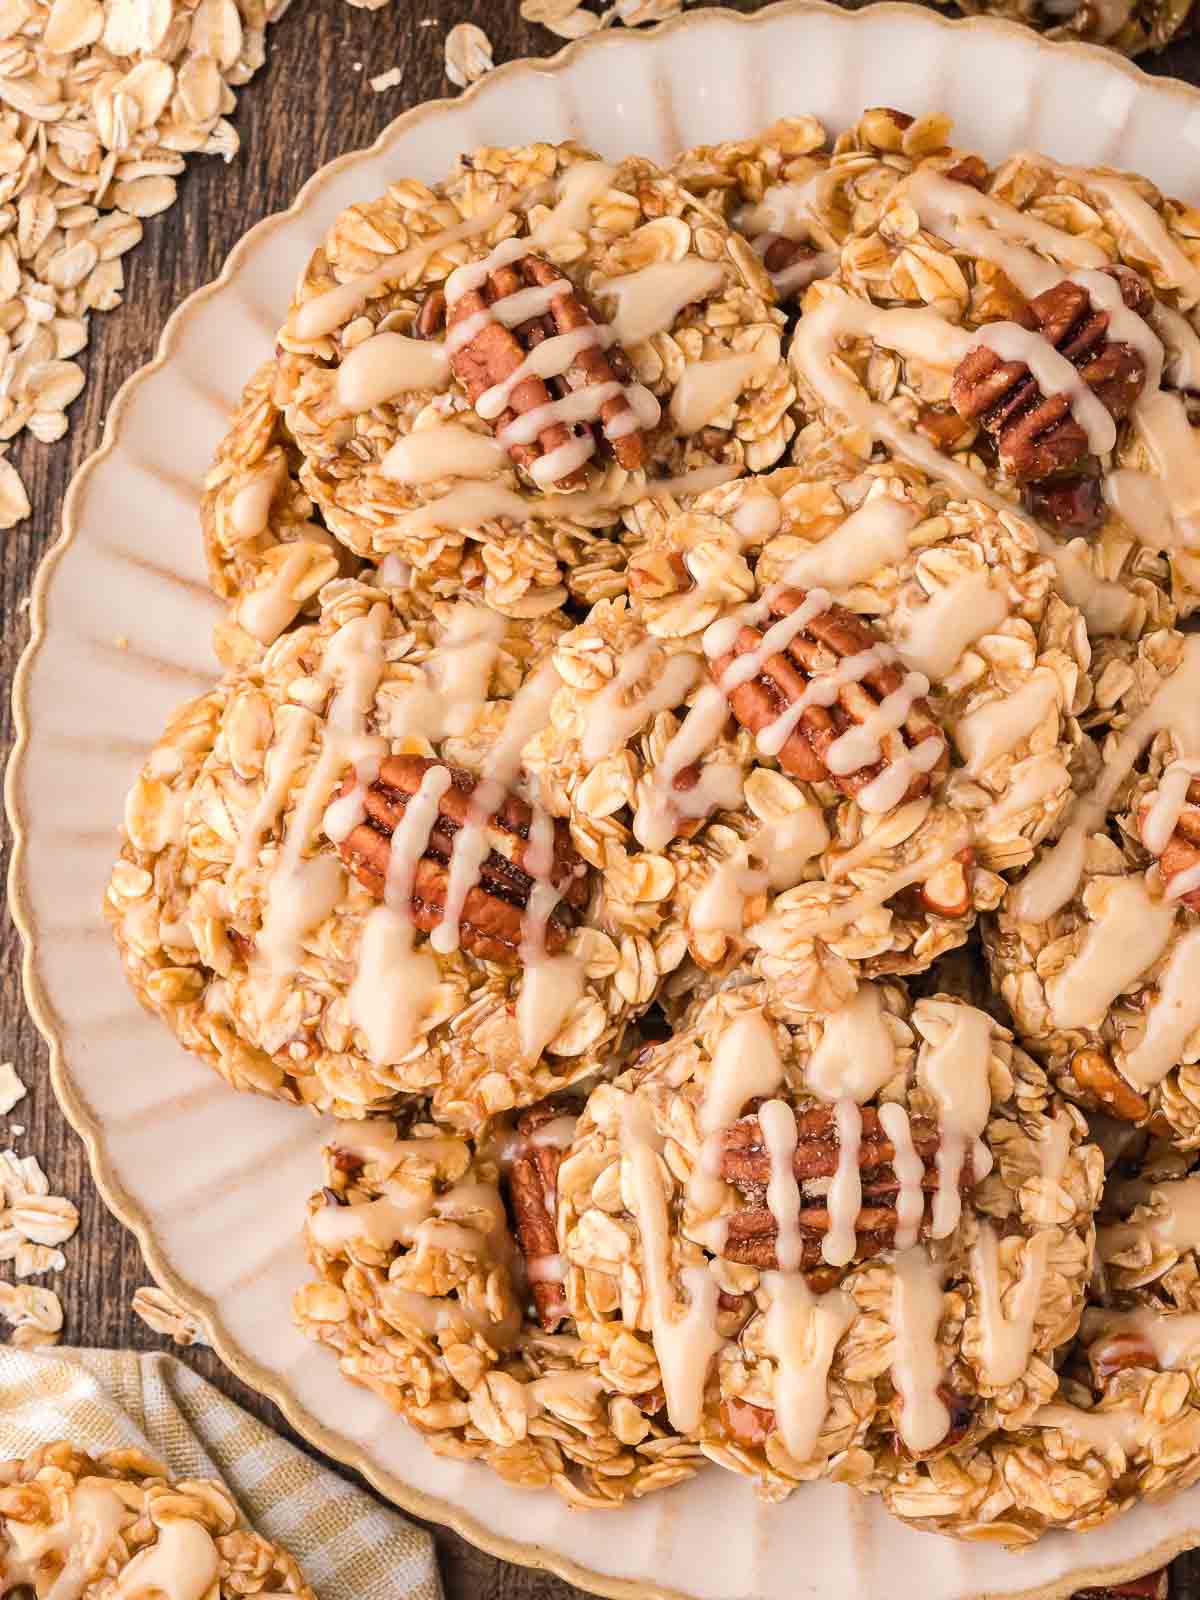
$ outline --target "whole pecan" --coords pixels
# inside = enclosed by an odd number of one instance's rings
[[[776,721],[801,699],[812,681],[833,671],[841,660],[862,654],[880,645],[880,640],[862,620],[839,604],[832,604],[792,638],[783,651],[768,656],[754,678],[729,690],[729,705],[739,723],[755,735]],[[901,688],[905,672],[891,660],[883,659],[859,680],[841,686],[832,704],[809,704],[777,755],[782,770],[809,783],[828,779],[851,798],[887,768],[887,758],[848,774],[831,775],[826,760],[829,748],[846,730],[871,718],[883,700]],[[942,734],[926,699],[915,699],[897,736],[908,748],[927,738],[942,739],[943,749],[934,771],[943,770],[947,761]],[[720,682],[737,657],[760,650],[764,635],[756,628],[746,624],[739,629],[731,652],[710,660],[710,672]],[[805,590],[782,589],[770,596],[770,612],[776,619],[791,615],[806,601]],[[914,798],[930,788],[931,774],[915,773],[904,798]]]
[[[734,1123],[721,1137],[720,1176],[743,1194],[748,1203],[730,1215],[722,1255],[727,1259],[766,1270],[777,1267],[778,1222],[766,1199],[772,1175],[772,1160],[756,1113]],[[831,1106],[817,1105],[796,1115],[797,1142],[792,1165],[800,1190],[799,1226],[802,1234],[802,1269],[822,1266],[822,1242],[831,1225],[827,1194],[828,1182],[837,1173],[840,1159],[835,1113]],[[880,1123],[876,1108],[863,1106],[858,1163],[862,1201],[856,1224],[855,1262],[878,1255],[894,1244],[898,1224],[897,1205],[900,1185],[894,1169],[895,1149]],[[911,1122],[913,1146],[925,1169],[921,1186],[924,1196],[933,1197],[939,1186],[937,1159],[940,1137],[937,1125],[916,1117]],[[975,1185],[969,1156],[959,1176],[959,1189],[965,1196]],[[931,1200],[927,1198],[925,1224],[930,1220]]]
[[[1000,463],[1019,481],[1039,480],[1074,467],[1089,454],[1088,434],[1072,414],[1068,394],[1044,395],[1025,362],[1004,360],[983,343],[969,350],[958,365],[951,389],[951,401],[964,420],[979,421],[996,439]],[[1141,393],[1146,377],[1143,357],[1131,345],[1108,341],[1109,313],[1094,308],[1086,288],[1066,278],[1030,301],[1021,323],[1041,334],[1069,361],[1116,421],[1127,416]],[[1138,314],[1149,310],[1152,300],[1149,289],[1136,273],[1124,267],[1111,269],[1127,306]]]
[[[483,419],[499,433],[523,415],[546,407],[569,392],[600,385],[627,384],[632,374],[628,358],[618,344],[603,345],[596,319],[558,269],[541,257],[532,253],[493,271],[483,285],[460,296],[447,310],[447,334],[466,321],[486,312],[499,301],[523,290],[563,283],[568,285],[551,299],[549,311],[511,328],[494,319],[486,320],[472,339],[452,350],[449,363],[474,406],[488,390],[510,378],[525,361],[530,351],[546,339],[596,326],[597,340],[576,351],[563,375],[545,379],[531,372],[510,393],[507,408],[498,416]],[[563,447],[584,431],[592,431],[597,443],[603,438],[622,467],[632,471],[644,466],[647,454],[645,437],[623,389],[600,402],[596,422],[566,422],[551,418],[535,440],[510,444],[507,451],[516,464],[531,472],[538,459]],[[555,480],[556,489],[576,487],[583,479],[577,469]]]
[[[461,947],[482,959],[510,964],[518,957],[524,934],[524,919],[535,881],[528,870],[531,807],[510,792],[486,822],[488,852],[480,866],[479,881],[466,895],[460,926]],[[365,817],[336,848],[358,880],[375,896],[384,898],[393,834],[428,770],[445,764],[423,756],[388,756],[381,762],[378,778],[365,790]],[[444,915],[455,838],[469,819],[477,779],[464,769],[448,767],[452,783],[439,802],[438,816],[414,872],[409,915],[417,928],[432,932]],[[552,953],[562,947],[588,896],[586,866],[571,845],[568,824],[555,819],[550,880],[562,896],[550,914],[545,931],[545,948]],[[350,774],[341,790],[343,796],[352,790],[356,780]]]
[[[517,1143],[508,1172],[508,1185],[516,1237],[530,1277],[530,1288],[540,1324],[547,1333],[555,1331],[568,1314],[557,1238],[557,1176],[566,1150],[559,1141],[539,1141],[536,1134],[574,1114],[552,1103],[542,1103],[524,1112],[516,1123]]]

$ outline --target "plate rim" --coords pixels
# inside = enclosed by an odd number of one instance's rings
[[[554,76],[570,66],[580,54],[605,48],[636,49],[641,41],[720,21],[750,29],[787,15],[823,14],[848,27],[870,25],[876,16],[907,17],[944,30],[983,32],[1022,40],[1026,47],[1056,55],[1068,53],[1101,63],[1141,88],[1149,84],[1200,111],[1200,88],[1176,77],[1153,75],[1106,47],[1073,40],[1049,40],[1019,23],[983,15],[952,18],[905,0],[879,0],[851,11],[829,0],[776,0],[751,14],[713,5],[698,7],[638,32],[610,30],[570,42],[548,57],[521,57],[499,65],[462,93],[421,102],[391,120],[371,145],[345,152],[316,170],[300,188],[290,206],[261,218],[233,245],[218,276],[190,293],[167,318],[152,359],[124,380],[108,408],[100,442],[75,471],[62,502],[59,534],[40,559],[30,591],[29,636],[18,660],[11,691],[15,735],[4,775],[4,808],[12,840],[6,887],[9,911],[20,938],[22,990],[27,1009],[48,1050],[50,1087],[63,1114],[84,1145],[92,1178],[107,1209],[134,1235],[150,1274],[201,1320],[215,1355],[245,1386],[269,1399],[306,1443],[361,1476],[386,1500],[407,1512],[454,1531],[474,1547],[517,1566],[547,1571],[608,1600],[692,1600],[686,1592],[642,1579],[617,1578],[597,1571],[560,1552],[491,1531],[462,1506],[415,1487],[374,1463],[364,1449],[321,1424],[278,1376],[241,1352],[213,1301],[180,1278],[156,1239],[153,1222],[118,1179],[103,1145],[102,1128],[73,1082],[57,1020],[39,974],[36,933],[25,877],[26,839],[23,802],[25,757],[32,735],[27,700],[29,681],[47,635],[46,598],[60,561],[79,533],[75,512],[91,476],[117,447],[126,412],[142,384],[167,366],[194,312],[230,284],[253,249],[306,208],[314,196],[348,166],[384,154],[391,143],[419,123],[469,102],[496,82],[529,74]],[[977,1595],[977,1600],[1058,1600],[1084,1588],[1122,1583],[1165,1564],[1200,1544],[1200,1493],[1194,1523],[1131,1562],[1082,1569],[1028,1590]]]

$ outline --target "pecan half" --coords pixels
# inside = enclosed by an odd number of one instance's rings
[[[1200,865],[1200,779],[1193,779],[1188,787],[1185,806],[1181,811],[1175,828],[1158,861],[1165,888],[1169,889],[1170,881],[1180,873]],[[1178,897],[1181,903],[1194,910],[1200,910],[1200,886]],[[1152,804],[1148,799],[1139,812],[1139,833],[1143,829]]]
[[[1092,533],[1102,525],[1107,514],[1103,494],[1102,481],[1098,476],[1072,475],[1027,485],[1023,497],[1026,508],[1039,521],[1048,523],[1070,535]]]
[[[748,1204],[731,1215],[721,1254],[727,1259],[763,1269],[776,1268],[777,1221],[765,1198],[773,1167],[757,1115],[750,1115],[733,1124],[722,1136],[720,1176],[746,1196]],[[796,1115],[797,1141],[792,1168],[800,1187],[801,1202],[798,1220],[802,1235],[802,1269],[816,1268],[822,1264],[821,1244],[831,1225],[827,1199],[828,1181],[838,1172],[839,1148],[834,1109],[821,1104]],[[862,1202],[856,1225],[855,1262],[867,1259],[893,1246],[898,1225],[897,1206],[900,1185],[894,1170],[895,1149],[880,1124],[876,1108],[863,1107],[859,1162]],[[922,1194],[932,1198],[939,1186],[936,1160],[941,1139],[936,1124],[916,1117],[910,1122],[914,1148],[924,1167]],[[975,1186],[970,1158],[965,1160],[958,1184],[964,1196]],[[930,1221],[931,1200],[927,1199],[925,1225]]]
[[[739,723],[754,735],[770,725],[801,699],[812,680],[832,672],[841,660],[867,652],[881,644],[878,636],[856,615],[834,603],[797,633],[782,652],[767,657],[756,677],[728,692],[730,707]],[[857,681],[840,686],[833,704],[808,704],[777,756],[782,770],[804,781],[830,780],[851,798],[886,769],[888,758],[848,774],[832,775],[825,760],[830,746],[848,729],[871,718],[883,700],[901,688],[905,672],[891,661],[882,661]],[[909,749],[923,739],[943,737],[926,699],[915,699],[902,728],[893,737]],[[739,629],[732,651],[710,661],[710,669],[718,683],[737,657],[760,650],[764,634],[746,624]],[[779,619],[794,613],[807,598],[804,590],[780,590],[770,601],[771,614]],[[916,773],[904,798],[914,798],[930,788],[931,774]],[[943,770],[947,760],[944,747],[935,771]]]
[[[512,377],[533,348],[549,338],[596,326],[597,340],[577,351],[562,375],[545,379],[531,372],[510,392],[508,406],[499,416],[483,419],[499,433],[523,415],[543,408],[570,392],[596,386],[628,383],[632,374],[628,359],[618,344],[602,345],[599,324],[570,285],[551,299],[549,311],[511,328],[494,319],[486,321],[475,336],[452,351],[449,363],[474,406],[486,391]],[[622,467],[633,471],[646,464],[646,439],[623,390],[600,401],[596,422],[566,422],[551,418],[533,441],[512,443],[507,451],[516,464],[531,472],[536,462],[590,430],[597,443],[603,438]],[[482,286],[459,297],[448,310],[447,333],[519,291],[567,282],[560,270],[533,253],[493,271]],[[576,487],[583,479],[577,469],[553,481],[557,489]]]
[[[951,388],[951,401],[963,419],[978,420],[996,439],[1000,462],[1017,480],[1039,480],[1075,466],[1090,453],[1087,434],[1071,413],[1069,397],[1061,393],[1044,396],[1025,362],[1005,361],[983,343],[970,350],[959,364]],[[1094,308],[1086,289],[1066,278],[1029,302],[1026,315],[1018,320],[1047,339],[1069,361],[1116,421],[1126,417],[1142,391],[1145,379],[1144,359],[1132,346],[1107,340],[1108,313]],[[1141,277],[1125,267],[1112,269],[1128,307],[1138,313],[1148,310],[1152,299]]]
[[[483,960],[512,963],[518,956],[524,932],[524,917],[535,882],[528,869],[531,807],[510,793],[488,820],[486,830],[489,849],[480,867],[478,883],[466,895],[460,925],[460,946]],[[378,778],[365,790],[365,819],[336,846],[343,860],[362,884],[376,897],[384,898],[393,834],[428,770],[445,764],[423,756],[387,756],[381,763]],[[438,926],[444,913],[455,838],[469,819],[476,779],[470,772],[450,766],[451,784],[440,801],[437,818],[413,876],[410,914],[416,927],[428,933]],[[574,850],[566,821],[555,819],[550,880],[562,897],[549,915],[544,942],[549,952],[561,949],[588,896],[586,866]],[[352,791],[355,781],[351,774],[341,789],[343,795]]]
[[[557,1210],[557,1178],[565,1150],[559,1142],[537,1142],[536,1133],[569,1115],[563,1108],[543,1103],[525,1112],[516,1123],[518,1142],[508,1173],[508,1184],[516,1237],[528,1272],[532,1296],[542,1328],[549,1333],[555,1331],[567,1315],[567,1306],[560,1266],[556,1220]]]
[[[1086,1048],[1076,1052],[1069,1062],[1069,1075],[1078,1089],[1093,1097],[1100,1107],[1120,1120],[1133,1123],[1139,1122],[1149,1114],[1149,1102],[1129,1085],[1100,1049]]]

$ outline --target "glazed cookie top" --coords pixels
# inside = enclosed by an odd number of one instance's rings
[[[1195,805],[1189,797],[1200,746],[1200,645],[1194,636],[1164,630],[1141,641],[1130,662],[1117,653],[1101,665],[1098,681],[1107,731],[1097,758],[1082,769],[1078,793],[1053,844],[1045,846],[984,935],[996,979],[1024,1040],[1048,1065],[1064,1092],[1132,1122],[1148,1122],[1189,1149],[1200,1145],[1200,1074],[1193,1063],[1200,1050],[1200,938],[1195,907],[1197,846],[1193,841]]]
[[[295,1295],[294,1314],[301,1329],[336,1352],[343,1374],[374,1389],[405,1415],[441,1453],[480,1459],[521,1488],[555,1487],[573,1506],[605,1507],[677,1483],[694,1472],[699,1452],[666,1429],[651,1397],[633,1398],[608,1390],[563,1321],[562,1269],[554,1239],[554,1177],[576,1123],[569,1107],[544,1103],[506,1125],[501,1121],[472,1146],[419,1119],[403,1131],[381,1120],[342,1126],[324,1153],[324,1188],[311,1199],[305,1247],[318,1276]]]
[[[670,1421],[725,1466],[759,1475],[773,1493],[842,1462],[851,1481],[870,1478],[870,1457],[855,1453],[885,1435],[919,1456],[1024,1420],[1056,1389],[1052,1354],[1076,1329],[1091,1263],[1093,1214],[1102,1181],[1102,1158],[1085,1141],[1085,1119],[1053,1096],[1041,1071],[987,1015],[946,996],[908,1003],[900,986],[864,984],[836,1015],[799,1011],[768,986],[751,983],[704,1001],[686,1030],[640,1057],[633,1071],[594,1090],[558,1179],[568,1305],[607,1382],[628,1394],[662,1382]]]
[[[768,466],[790,438],[792,387],[781,354],[781,317],[759,259],[741,238],[652,164],[633,157],[610,166],[575,145],[534,145],[518,150],[478,149],[436,188],[402,180],[378,200],[344,212],[303,274],[281,341],[281,391],[287,421],[305,458],[300,478],[339,537],[364,556],[397,552],[420,566],[445,530],[470,530],[486,541],[502,526],[529,525],[536,542],[557,524],[603,527],[643,496]]]
[[[39,1448],[29,1458],[0,1463],[0,1592],[16,1591],[94,1600],[107,1595],[167,1594],[178,1600],[232,1600],[244,1596],[290,1596],[313,1600],[313,1595],[291,1555],[246,1528],[235,1503],[219,1483],[204,1480],[173,1483],[163,1465],[136,1449],[120,1449],[93,1457],[64,1441]]]
[[[876,442],[963,492],[999,507],[1021,505],[1059,569],[1064,593],[1084,610],[1094,632],[1134,634],[1195,606],[1192,506],[1200,456],[1190,396],[1200,369],[1200,339],[1192,319],[1200,294],[1193,213],[1164,198],[1143,181],[1107,172],[1059,167],[1036,156],[1016,156],[996,171],[937,154],[921,162],[892,189],[878,222],[845,245],[838,276],[812,286],[789,354],[808,422],[797,439],[798,459],[831,450],[869,451]]]
[[[234,1078],[341,1114],[359,1115],[405,1091],[433,1094],[439,1116],[467,1121],[529,1101],[597,1067],[630,1015],[652,999],[658,972],[629,939],[608,936],[588,915],[594,885],[565,825],[547,813],[522,776],[521,749],[542,722],[558,679],[543,658],[561,628],[556,622],[514,623],[467,601],[426,612],[363,581],[326,590],[320,623],[285,634],[258,666],[223,683],[212,742],[198,769],[159,750],[126,808],[129,843],[108,901],[135,975],[204,1032]]]
[[[736,231],[746,236],[766,267],[781,305],[796,301],[810,283],[837,271],[842,246],[854,234],[875,223],[891,189],[924,156],[945,150],[950,123],[939,114],[918,119],[888,108],[872,108],[833,141],[815,117],[783,117],[752,138],[693,148],[679,158],[670,170],[679,183],[724,217]]]
[[[569,806],[579,846],[605,870],[621,918],[655,921],[656,938],[685,935],[692,958],[711,970],[731,963],[751,943],[814,978],[813,1004],[861,971],[916,971],[965,937],[975,911],[995,907],[1004,889],[997,872],[1024,864],[1070,799],[1069,760],[1080,736],[1076,715],[1090,698],[1089,648],[1082,619],[1053,589],[1053,569],[1020,519],[947,497],[912,471],[879,466],[854,475],[814,478],[791,468],[706,491],[689,511],[654,525],[629,566],[631,605],[602,607],[560,642],[555,658],[566,684],[552,706],[550,727],[529,752],[557,806]]]

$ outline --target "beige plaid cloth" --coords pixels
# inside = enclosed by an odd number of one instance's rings
[[[24,1351],[0,1346],[0,1460],[24,1456],[38,1446],[63,1438],[92,1453],[136,1445],[165,1463],[176,1478],[214,1477],[224,1483],[257,1533],[294,1555],[319,1600],[441,1600],[431,1537],[291,1446],[178,1361],[161,1354],[86,1350]]]

